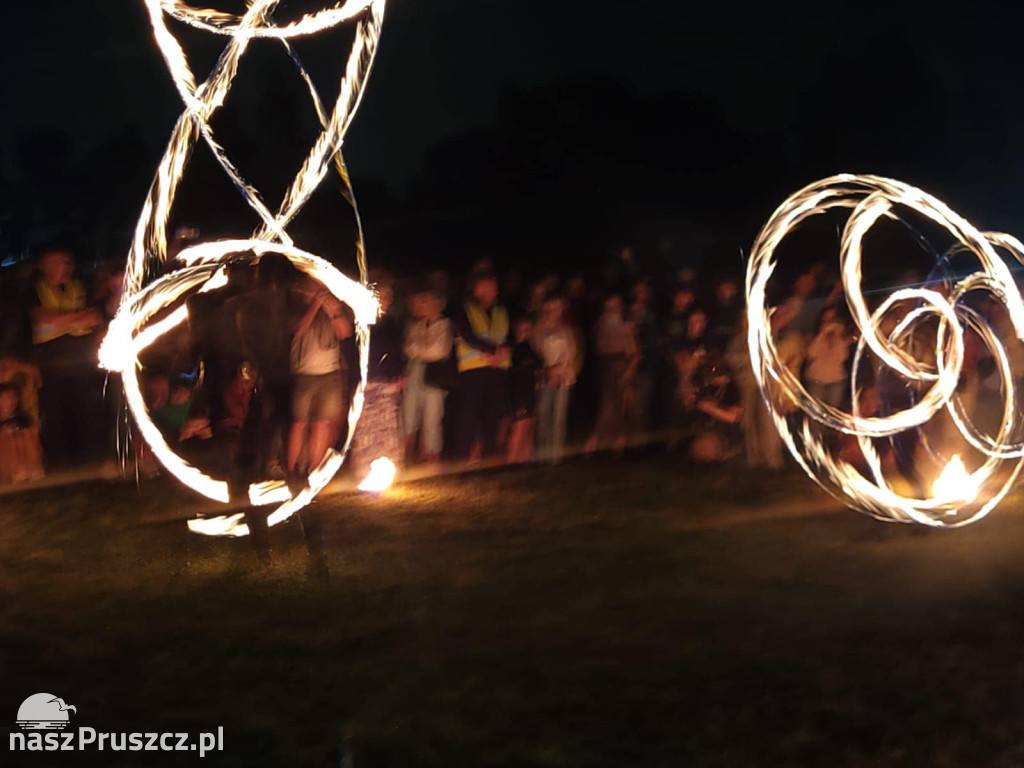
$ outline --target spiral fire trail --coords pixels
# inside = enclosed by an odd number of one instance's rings
[[[748,344],[754,375],[784,443],[805,472],[842,503],[883,520],[919,523],[936,527],[958,527],[981,519],[1007,494],[1024,463],[1024,417],[1017,406],[1021,388],[1010,363],[1007,345],[1024,343],[1024,302],[1000,251],[1024,264],[1024,245],[1010,235],[980,232],[936,198],[909,185],[877,176],[839,175],[816,182],[795,193],[778,208],[758,235],[749,259],[746,277]],[[853,357],[849,413],[812,397],[796,372],[789,369],[781,359],[772,322],[775,309],[768,306],[768,284],[777,267],[776,252],[782,242],[808,219],[837,209],[850,211],[840,241],[839,266],[847,307],[859,336]],[[948,232],[954,246],[938,260],[969,257],[977,267],[964,278],[947,277],[936,285],[898,289],[872,311],[862,288],[863,243],[870,230],[882,219],[905,222],[909,212]],[[877,447],[909,433],[917,434],[944,410],[967,448],[978,455],[977,467],[968,472],[960,456],[937,456],[946,466],[927,492],[905,490],[885,469]],[[965,334],[976,335],[994,362],[1002,397],[1001,422],[993,435],[973,423],[959,391],[965,376]],[[857,374],[870,357],[878,361],[879,370],[925,390],[908,405],[885,415],[862,415]],[[969,297],[981,294],[999,303],[1009,318],[1009,327],[999,330],[970,304]],[[868,468],[866,472],[836,455],[834,436],[853,436]],[[924,350],[912,349],[912,339],[935,338]]]
[[[139,218],[128,259],[123,300],[100,350],[100,366],[122,375],[126,401],[141,434],[161,463],[180,481],[213,500],[229,501],[228,481],[212,477],[187,462],[168,445],[147,412],[139,381],[139,355],[149,345],[189,319],[184,304],[168,314],[164,313],[191,293],[215,290],[226,282],[224,268],[227,263],[256,262],[266,253],[283,255],[298,269],[323,284],[337,299],[352,308],[363,382],[368,368],[368,329],[377,319],[378,303],[368,286],[360,220],[341,151],[344,136],[361,101],[379,40],[386,0],[347,0],[280,26],[272,20],[280,0],[250,0],[244,15],[196,8],[181,0],[144,0],[158,45],[186,108],[175,126]],[[307,86],[322,129],[276,211],[272,211],[257,190],[243,178],[216,139],[209,122],[227,97],[249,46],[258,40],[283,45]],[[200,243],[176,256],[184,265],[168,271],[168,226],[176,196],[194,147],[201,138],[257,217],[260,225],[249,238]],[[360,273],[358,282],[345,276],[326,260],[296,247],[286,229],[333,166],[342,180],[344,197],[353,207],[357,228],[356,254]],[[288,40],[330,30],[348,21],[357,21],[355,37],[333,109],[329,112]],[[267,519],[271,525],[282,522],[311,501],[340,469],[348,443],[340,454],[332,450],[308,476],[306,487],[294,495],[282,482],[269,481],[251,484],[248,495],[253,505],[280,504]],[[169,18],[226,39],[226,46],[208,78],[198,83],[184,50],[168,25]],[[208,535],[244,536],[249,533],[241,514],[189,522],[191,530]],[[354,394],[348,420],[351,437],[363,405],[362,385]]]

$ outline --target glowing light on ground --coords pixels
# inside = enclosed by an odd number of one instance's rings
[[[386,0],[347,0],[279,26],[272,18],[281,0],[249,0],[244,15],[196,8],[180,0],[144,0],[155,38],[185,106],[172,135],[139,218],[128,259],[123,300],[100,350],[100,366],[122,375],[127,405],[153,454],[177,479],[213,500],[229,502],[227,481],[209,476],[183,459],[168,445],[147,412],[138,378],[139,353],[189,318],[182,302],[191,293],[215,291],[228,283],[223,265],[230,262],[258,263],[261,256],[272,252],[288,258],[298,269],[323,284],[338,300],[352,307],[363,382],[368,368],[368,333],[378,314],[377,298],[367,286],[361,223],[341,151],[344,137],[361,100],[377,48]],[[210,121],[226,100],[250,43],[260,40],[283,46],[302,76],[323,129],[275,212],[243,178],[214,137]],[[250,238],[200,243],[177,255],[182,266],[169,269],[168,226],[176,196],[192,151],[201,137],[260,222]],[[357,231],[356,254],[360,273],[358,282],[345,276],[326,260],[295,247],[286,229],[333,167],[341,178],[344,197],[354,210]],[[347,21],[357,21],[355,37],[334,106],[328,111],[304,66],[293,51],[288,40],[330,30]],[[347,442],[340,454],[332,450],[310,474],[305,488],[294,495],[279,482],[256,482],[249,489],[248,498],[253,505],[280,504],[267,518],[270,525],[282,522],[311,501],[339,470],[348,447]],[[184,49],[168,25],[168,18],[225,38],[227,45],[207,79],[198,84]],[[208,535],[237,536],[249,534],[241,514],[191,521],[190,530]],[[361,386],[353,395],[348,434],[353,434],[364,402]]]
[[[397,472],[396,468],[393,462],[386,458],[382,457],[372,462],[370,470],[367,476],[358,487],[359,490],[367,492],[382,492],[391,487],[394,482]]]
[[[791,454],[810,477],[848,506],[884,520],[955,528],[985,517],[1008,492],[1024,463],[1024,420],[1017,411],[1017,392],[1005,345],[1024,342],[1024,302],[998,249],[1024,264],[1024,246],[1010,235],[981,232],[934,197],[905,183],[874,176],[837,175],[812,184],[789,197],[765,224],[752,249],[746,276],[748,344],[754,374],[781,436]],[[840,241],[839,266],[846,302],[859,336],[853,357],[850,413],[812,398],[795,372],[782,363],[772,328],[773,309],[767,303],[768,282],[777,268],[775,253],[782,241],[808,219],[828,211],[850,211]],[[907,211],[946,231],[955,249],[938,251],[925,242],[940,264],[952,253],[971,259],[976,271],[963,278],[943,278],[937,285],[897,289],[872,312],[861,286],[862,245],[868,232],[879,220],[905,221]],[[945,467],[930,494],[918,497],[887,475],[874,440],[890,441],[909,430],[918,433],[943,410],[966,445],[980,454],[981,465],[970,475],[958,454]],[[964,371],[966,332],[975,333],[994,360],[1002,398],[1001,421],[994,434],[987,434],[972,422],[958,394]],[[884,415],[860,414],[857,374],[869,353],[885,368],[925,391],[910,405]],[[1011,338],[1003,338],[965,299],[980,292],[1001,304],[1008,318]],[[867,467],[866,473],[834,454],[826,434],[854,436]],[[926,326],[921,335],[935,340],[928,349],[911,353],[907,339]],[[922,242],[926,239],[908,224]]]
[[[959,455],[954,455],[950,461],[933,484],[932,489],[933,495],[940,498],[947,498],[968,501],[974,498],[978,491],[978,486],[973,477],[967,470]]]

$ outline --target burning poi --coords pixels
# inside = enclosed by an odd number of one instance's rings
[[[748,343],[754,375],[784,443],[805,472],[844,504],[882,520],[919,523],[936,527],[960,527],[985,517],[1009,491],[1024,462],[1024,421],[1017,361],[1024,342],[1024,301],[1000,252],[1024,264],[1024,245],[1010,235],[981,232],[934,197],[905,183],[874,176],[838,175],[812,184],[786,199],[757,236],[749,261],[746,276]],[[837,210],[849,212],[839,242],[839,267],[846,304],[858,333],[852,361],[848,412],[813,397],[801,381],[799,371],[786,366],[778,349],[777,309],[767,305],[768,284],[777,267],[776,252],[782,242],[811,217]],[[934,260],[935,268],[925,284],[902,287],[870,305],[862,286],[862,246],[869,231],[883,220],[903,225]],[[983,378],[964,361],[969,339],[993,364],[983,377],[991,382],[987,404],[993,417],[984,423],[975,421],[964,381]],[[875,364],[873,382],[882,406],[863,411],[865,371]],[[951,247],[938,250],[911,222],[916,217],[930,231],[947,238]],[[943,439],[936,438],[935,420],[946,425]],[[856,462],[838,446],[854,446]]]
[[[213,500],[229,502],[228,480],[211,476],[186,461],[170,447],[148,414],[138,378],[139,354],[160,337],[189,320],[185,304],[163,316],[159,315],[191,293],[215,291],[226,283],[226,263],[242,260],[257,262],[264,254],[281,254],[301,271],[323,284],[337,299],[352,308],[363,381],[366,377],[368,328],[377,319],[378,303],[367,285],[361,226],[341,152],[344,137],[362,97],[378,43],[386,0],[348,0],[279,26],[272,17],[281,0],[250,0],[244,15],[197,8],[181,0],[145,0],[155,38],[186,108],[177,122],[142,211],[129,254],[122,303],[99,352],[101,365],[123,377],[125,398],[140,433],[164,467],[185,484]],[[245,181],[216,140],[209,122],[226,98],[251,43],[282,45],[300,72],[323,128],[276,211],[267,205],[257,190]],[[184,266],[167,272],[169,217],[191,152],[200,137],[258,218],[260,226],[249,236],[227,241],[200,242],[175,256]],[[296,248],[286,229],[333,166],[339,174],[356,219],[359,281],[348,278],[323,258]],[[328,30],[348,21],[357,21],[356,33],[336,101],[328,112],[311,78],[289,44],[292,39]],[[268,517],[269,526],[284,521],[312,500],[339,470],[348,447],[347,441],[341,452],[329,449],[322,462],[309,473],[304,487],[293,494],[282,480],[253,483],[247,493],[252,505],[279,505]],[[168,18],[224,38],[227,44],[208,78],[198,84],[185,52],[168,26]],[[210,535],[246,536],[249,532],[242,513],[189,522],[192,531]],[[354,431],[363,404],[362,386],[355,391],[348,417],[350,436]]]

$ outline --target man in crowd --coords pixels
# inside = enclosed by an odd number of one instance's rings
[[[455,309],[452,319],[456,335],[456,351],[459,374],[459,420],[456,435],[456,455],[460,458],[469,458],[474,442],[481,441],[483,455],[490,456],[497,452],[497,439],[499,423],[504,414],[506,401],[506,380],[511,358],[508,342],[510,323],[506,309],[497,304],[498,286],[496,278],[488,273],[478,273],[471,278],[469,296],[464,305]]]

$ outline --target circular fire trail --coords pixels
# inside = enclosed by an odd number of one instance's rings
[[[793,194],[778,208],[756,238],[747,268],[747,340],[755,378],[784,443],[805,472],[844,504],[882,520],[919,523],[935,527],[958,527],[977,521],[991,511],[1009,491],[1024,462],[1024,413],[1019,355],[1024,338],[1024,301],[1002,254],[1024,264],[1024,244],[1002,233],[983,233],[931,195],[906,184],[877,176],[839,175],[816,182]],[[784,320],[768,302],[769,282],[778,267],[776,253],[783,241],[811,217],[838,212],[848,214],[839,240],[839,272],[846,305],[856,331],[846,411],[814,398],[780,351]],[[870,232],[882,222],[901,224],[936,261],[932,275],[924,284],[897,288],[881,300],[862,286],[863,251]],[[986,378],[997,383],[986,405],[993,416],[984,423],[973,416],[979,374],[972,349],[991,362]],[[950,247],[937,250],[931,243],[939,237],[947,239]]]

